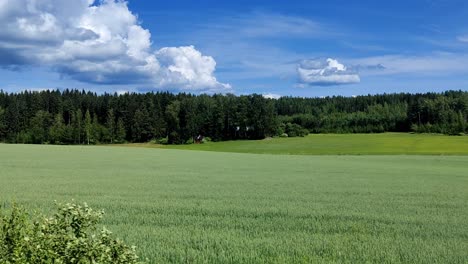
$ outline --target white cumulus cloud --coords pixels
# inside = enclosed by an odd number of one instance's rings
[[[161,77],[155,80],[159,86],[164,87],[174,85],[185,87],[187,89],[195,90],[199,87],[204,87],[210,90],[216,91],[217,90],[229,90],[231,87],[227,84],[222,84],[217,81],[213,74],[216,67],[216,62],[211,56],[204,56],[192,46],[187,47],[181,47],[177,48],[173,47],[162,48],[155,54],[162,67],[159,73]]]
[[[347,67],[336,60],[331,58],[325,60],[321,59],[311,60],[305,60],[301,61],[297,67],[297,72],[299,76],[300,84],[305,85],[319,86],[340,85],[346,84],[359,83],[360,79],[359,75],[355,72],[347,68]]]
[[[0,33],[0,65],[7,68],[25,65],[37,65],[51,67],[64,76],[84,82],[103,84],[142,84],[165,88],[219,91],[230,89],[229,85],[218,82],[214,75],[216,63],[212,57],[204,55],[192,46],[163,48],[157,51],[152,48],[151,33],[139,24],[137,16],[129,10],[126,1],[116,0],[76,0],[72,1],[54,0],[0,0],[0,22],[2,26]]]

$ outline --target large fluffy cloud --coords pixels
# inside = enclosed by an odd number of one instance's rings
[[[0,32],[0,64],[4,67],[20,67],[24,65],[38,65],[51,67],[64,75],[80,81],[102,84],[144,84],[156,87],[219,91],[229,89],[229,85],[218,82],[214,76],[216,62],[212,57],[204,56],[192,46],[163,48],[159,50],[152,49],[151,33],[140,25],[136,16],[129,10],[126,2],[118,0],[75,0],[71,1],[55,0],[0,0],[0,22],[3,28]]]
[[[158,85],[163,87],[173,85],[184,87],[187,89],[196,89],[199,87],[203,87],[212,91],[229,89],[231,87],[226,84],[220,84],[213,75],[216,66],[216,62],[212,57],[204,56],[192,46],[180,47],[179,48],[169,47],[160,49],[155,55],[161,66],[161,70],[159,72],[160,78],[157,78]]]
[[[319,86],[338,85],[346,84],[359,83],[360,79],[359,75],[334,59],[329,58],[325,60],[321,59],[313,60],[304,60],[300,62],[297,68],[300,83],[303,84]]]

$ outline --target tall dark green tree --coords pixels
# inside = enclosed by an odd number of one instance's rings
[[[21,126],[20,125],[20,113],[17,99],[13,96],[6,110],[6,115],[5,120],[6,118],[7,136],[7,140],[11,142],[15,142],[18,135],[20,131]]]
[[[178,144],[182,143],[182,140],[180,136],[180,121],[179,117],[181,104],[180,105],[180,101],[176,100],[172,102],[166,107],[165,113],[167,125],[168,135],[168,142],[171,144]]]
[[[132,138],[134,142],[146,142],[152,139],[152,130],[149,114],[145,106],[140,109],[137,109],[134,116],[133,120],[132,133]]]
[[[405,132],[410,131],[459,135],[467,132],[468,100],[468,92],[458,91],[449,91],[442,93],[369,95],[352,98],[338,96],[322,98],[303,98],[283,97],[277,100],[267,99],[260,95],[211,95],[173,94],[165,92],[138,94],[99,94],[74,90],[61,91],[55,91],[7,93],[0,91],[0,134],[0,141],[5,142],[44,143],[48,142],[70,144],[121,142],[145,142],[155,138],[168,138],[169,142],[174,144],[185,143],[195,136],[201,135],[215,140],[258,139],[282,134],[287,130],[292,135],[302,135],[307,132],[316,133],[354,133]],[[57,137],[54,131],[64,125],[66,135]],[[58,114],[62,116],[61,122],[57,118]]]
[[[273,136],[277,126],[274,111],[274,105],[272,100],[268,100],[264,99],[261,95],[253,95],[251,98],[251,109],[252,109],[250,117],[251,122],[250,130],[252,130],[252,134],[255,139],[259,139],[264,138],[269,136]]]
[[[198,116],[196,111],[195,100],[187,99],[183,99],[181,103],[179,115],[180,135],[182,139],[194,140],[196,136],[200,134],[200,129],[201,123]]]

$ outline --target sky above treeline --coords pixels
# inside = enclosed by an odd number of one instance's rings
[[[160,91],[203,93],[263,94],[267,97],[290,96],[318,97],[336,95],[351,96],[355,95],[400,92],[439,92],[447,90],[468,90],[468,0],[358,1],[331,0],[327,1],[280,1],[262,0],[214,1],[203,0],[195,1],[41,0],[0,0],[0,89],[10,92],[51,89],[81,89],[99,92],[137,92]]]

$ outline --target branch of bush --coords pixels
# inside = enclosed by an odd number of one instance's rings
[[[98,231],[97,227],[105,212],[93,210],[85,203],[81,205],[73,203],[57,204],[57,212],[50,217],[46,217],[42,215],[31,215],[23,208],[15,204],[8,211],[0,210],[0,263],[72,263],[103,263],[130,264],[139,263],[135,247],[128,246],[121,240],[114,237],[110,231],[104,228]]]

